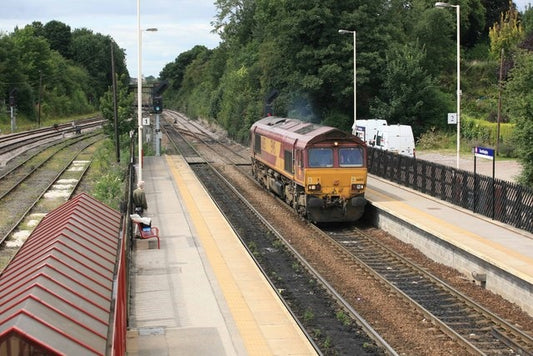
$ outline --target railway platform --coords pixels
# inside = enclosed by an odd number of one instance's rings
[[[420,250],[429,258],[458,270],[473,282],[498,294],[519,306],[529,314],[533,316],[533,240],[533,234],[526,232],[415,191],[372,175],[368,175],[366,198],[369,202],[369,215],[374,219],[373,224]]]
[[[157,240],[136,240],[133,260],[131,309],[127,339],[127,355],[311,355],[317,353],[268,282],[262,275],[225,219],[181,156],[145,157],[143,171],[148,208],[144,215],[152,218],[152,225],[160,228],[161,248],[157,249]]]

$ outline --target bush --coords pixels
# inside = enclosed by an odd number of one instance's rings
[[[434,128],[429,131],[422,133],[416,144],[416,148],[422,150],[441,149],[452,148],[455,144],[455,135],[450,135],[449,133],[438,131]]]
[[[115,161],[114,147],[113,143],[110,139],[106,139],[104,143],[96,150],[90,170],[90,175],[96,179],[92,193],[94,197],[103,203],[115,209],[120,209],[120,205],[121,201],[124,196],[124,180],[129,160],[129,151],[124,150],[120,153],[122,158],[120,164]]]
[[[497,123],[488,122],[484,120],[475,119],[463,116],[461,119],[461,134],[462,138],[473,141],[486,146],[495,146],[497,141]],[[512,138],[514,130],[514,124],[506,123],[500,123],[500,135],[499,142],[502,143],[512,142]]]

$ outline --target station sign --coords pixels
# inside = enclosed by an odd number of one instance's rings
[[[476,146],[474,149],[474,153],[476,157],[484,158],[487,159],[494,160],[495,153],[495,149],[480,147]]]
[[[448,124],[457,124],[457,113],[448,113]]]

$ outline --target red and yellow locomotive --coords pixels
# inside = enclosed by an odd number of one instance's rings
[[[251,154],[253,175],[262,185],[283,199],[301,215],[313,222],[352,222],[361,218],[366,202],[364,195],[367,181],[366,146],[364,142],[351,134],[332,127],[323,126],[293,119],[274,117],[267,117],[254,123],[251,128]]]

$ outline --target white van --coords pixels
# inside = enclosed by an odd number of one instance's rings
[[[352,127],[352,131],[353,135],[357,136],[364,140],[369,146],[393,152],[411,157],[415,157],[415,144],[411,126],[407,125],[388,125],[386,120],[378,119],[372,119],[370,120],[357,120]]]
[[[381,127],[387,126],[387,121],[380,119],[373,119],[369,120],[357,120],[352,127],[352,134],[360,138],[364,141],[369,145],[373,146],[374,144],[378,129],[383,128]]]
[[[375,147],[385,150],[398,153],[399,154],[411,157],[415,157],[415,144],[411,126],[407,125],[401,125],[397,125],[383,126],[379,128],[377,134],[376,133]]]

